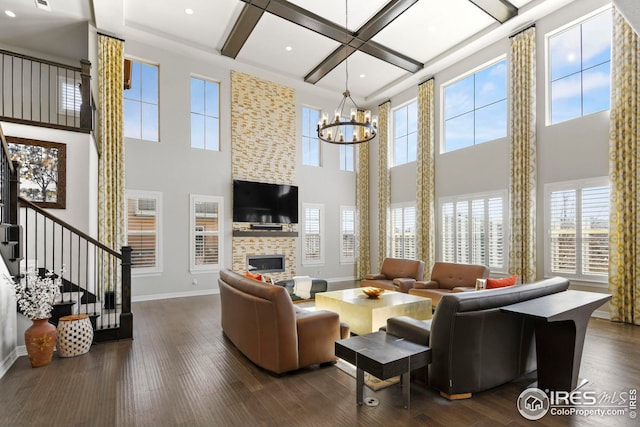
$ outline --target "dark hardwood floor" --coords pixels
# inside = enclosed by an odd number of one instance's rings
[[[476,395],[467,400],[447,401],[421,383],[412,383],[410,410],[403,410],[400,386],[396,385],[376,392],[365,391],[381,400],[378,407],[358,407],[355,402],[355,379],[333,366],[307,369],[280,377],[274,377],[250,363],[221,333],[219,318],[219,295],[133,303],[135,340],[94,344],[90,352],[82,356],[64,359],[56,356],[48,367],[32,369],[26,357],[21,357],[0,381],[0,427],[36,426],[59,427],[110,426],[469,426],[525,426],[532,425],[557,426],[636,426],[638,421],[623,417],[546,416],[537,422],[526,421],[517,411],[516,400],[533,376]],[[612,394],[640,387],[639,353],[640,327],[591,319],[580,374],[592,381],[584,389]]]

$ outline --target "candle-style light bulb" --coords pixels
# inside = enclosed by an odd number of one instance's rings
[[[339,110],[336,110],[335,113],[335,120],[336,122],[340,121],[341,115]]]
[[[350,119],[353,121],[355,121],[357,116],[357,109],[355,108],[351,108],[350,113]]]
[[[376,115],[375,114],[372,118],[372,124],[374,128],[377,128],[378,124],[378,116]]]
[[[371,119],[371,111],[369,110],[365,110],[364,115],[364,116],[365,123],[370,123]]]
[[[322,125],[326,125],[328,122],[328,115],[327,113],[323,113],[322,116]]]

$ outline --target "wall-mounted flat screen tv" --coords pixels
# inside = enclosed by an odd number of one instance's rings
[[[233,222],[270,223],[283,224],[288,223],[298,223],[298,187],[291,185],[263,183],[239,180],[233,180]]]

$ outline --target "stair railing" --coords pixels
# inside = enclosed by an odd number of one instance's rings
[[[80,68],[0,49],[0,119],[9,122],[89,133],[93,128],[93,109],[90,86],[91,78],[91,62],[84,60],[80,60]]]
[[[73,305],[73,313],[89,315],[94,326],[96,340],[132,338],[131,287],[131,248],[127,246],[122,248],[122,254],[115,251],[28,200],[19,196],[20,214],[20,222],[23,238],[23,257],[22,266],[25,271],[50,272],[62,278],[62,293],[60,302]]]

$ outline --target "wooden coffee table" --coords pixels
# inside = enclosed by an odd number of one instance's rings
[[[315,308],[337,312],[340,316],[340,320],[349,324],[351,332],[358,335],[362,335],[376,331],[382,326],[386,326],[386,320],[392,317],[405,315],[420,320],[426,320],[431,319],[432,315],[431,299],[398,292],[385,290],[378,298],[373,299],[369,298],[362,292],[363,288],[317,293],[315,297]]]
[[[356,366],[357,370],[356,401],[361,406],[364,400],[364,372],[368,372],[378,378],[384,380],[401,375],[403,399],[403,408],[410,408],[410,372],[415,369],[421,368],[431,363],[432,356],[430,348],[406,340],[383,332],[377,332],[335,341],[335,355]]]

